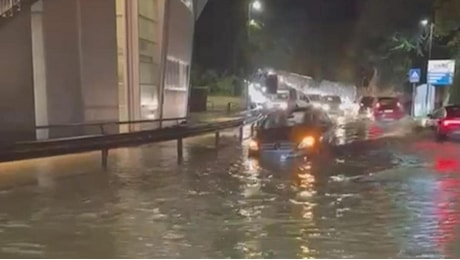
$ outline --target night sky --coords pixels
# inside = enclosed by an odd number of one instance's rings
[[[382,35],[398,30],[404,31],[411,30],[418,30],[418,24],[421,19],[431,16],[433,0],[261,0],[264,5],[263,13],[254,17],[263,22],[265,32],[279,41],[278,48],[269,48],[255,58],[260,66],[270,66],[316,77],[333,80],[352,81],[359,66],[356,61],[357,54],[367,45],[370,37]],[[240,0],[209,0],[197,24],[195,40],[194,65],[203,69],[213,69],[220,72],[225,71],[234,71],[239,65],[238,60],[242,60],[238,55],[245,43],[245,25],[247,14],[246,10],[248,1]],[[287,52],[277,50],[285,46],[291,49]]]

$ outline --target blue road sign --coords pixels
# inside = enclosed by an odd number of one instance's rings
[[[421,69],[419,68],[411,68],[409,72],[409,79],[410,83],[419,83],[421,78]]]
[[[428,74],[428,83],[437,86],[435,85],[441,86],[452,85],[453,83],[454,74],[452,73],[439,73],[433,72]]]
[[[427,83],[437,86],[441,86],[452,85],[453,83],[455,71],[455,60],[430,60],[428,64],[428,68]]]

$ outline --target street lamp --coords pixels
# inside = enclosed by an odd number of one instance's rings
[[[256,20],[252,19],[252,13],[253,11],[260,12],[262,11],[262,5],[261,1],[257,0],[253,1],[250,1],[248,7],[248,16],[247,18],[249,23],[254,23],[255,21]]]
[[[256,11],[261,11],[262,9],[262,3],[260,1],[256,0],[257,1],[252,2],[252,9]]]
[[[256,20],[252,18],[252,14],[254,11],[257,12],[261,12],[263,8],[262,3],[260,0],[250,0],[248,6],[247,27],[247,43],[249,47],[251,43],[251,27],[259,25],[258,24]],[[249,86],[250,85],[246,84],[246,101],[248,109],[250,105],[249,90]],[[251,64],[252,62],[253,61],[248,62]]]
[[[429,69],[429,62],[431,59],[432,54],[432,50],[434,31],[434,23],[428,20],[429,19],[425,19],[420,22],[422,26],[426,28],[428,26],[430,26],[429,31],[429,44],[427,68],[426,75],[426,83],[427,87],[426,100],[426,107],[427,109],[430,91],[430,87],[428,75]]]
[[[425,19],[420,22],[422,26],[427,26],[429,22],[429,20],[427,19]]]
[[[428,60],[431,60],[432,48],[434,32],[434,23],[429,21],[428,19],[425,19],[420,22],[423,27],[427,27],[428,25],[430,26],[429,30],[429,53]]]

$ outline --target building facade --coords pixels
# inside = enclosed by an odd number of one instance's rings
[[[35,130],[36,126],[102,121],[125,121],[185,117],[188,110],[189,79],[193,45],[194,23],[205,4],[206,0],[34,0],[21,2],[20,10],[8,17],[0,18],[0,67],[2,71],[0,78],[0,140],[11,141],[42,139],[53,137],[70,136],[90,132],[92,130],[77,128],[58,128]],[[138,126],[133,125],[112,131],[138,131]]]

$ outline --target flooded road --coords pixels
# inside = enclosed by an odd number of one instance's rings
[[[176,164],[176,148],[173,142],[111,152],[109,171],[103,171],[100,167],[99,153],[92,153],[0,165],[0,257],[5,258],[23,257],[32,258],[253,258],[321,258],[460,257],[459,243],[460,189],[460,165],[457,161],[460,150],[460,142],[435,143],[432,138],[412,136],[401,126],[380,126],[362,123],[348,123],[337,130],[337,144],[324,159],[311,162],[279,163],[272,160],[248,160],[246,148],[237,144],[234,138],[225,138],[222,149],[215,151],[211,136],[187,140],[183,166]]]

